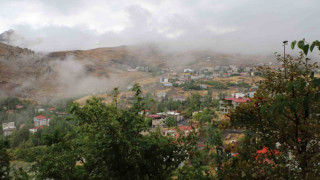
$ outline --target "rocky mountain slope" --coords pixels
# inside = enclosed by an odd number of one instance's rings
[[[169,68],[177,70],[187,67],[195,68],[206,67],[217,65],[222,65],[259,62],[266,60],[259,57],[220,54],[209,51],[170,52],[153,45],[129,46],[125,46],[102,48],[87,50],[80,50],[53,52],[46,54],[36,53],[28,49],[12,46],[0,42],[0,96],[8,95],[15,96],[32,98],[37,100],[45,99],[49,97],[65,97],[76,96],[105,91],[109,90],[116,86],[126,87],[134,82],[138,82],[150,78],[163,68]]]
[[[11,46],[1,43],[0,44],[0,96],[9,95],[14,95],[24,97],[28,95],[31,96],[37,91],[38,93],[39,87],[43,87],[40,89],[46,89],[46,85],[48,81],[47,77],[41,76],[42,75],[50,72],[51,70],[49,66],[46,58],[44,55],[38,54],[29,49]]]

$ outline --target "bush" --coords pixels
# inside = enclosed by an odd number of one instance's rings
[[[29,148],[21,149],[23,148],[18,148],[15,150],[14,150],[13,154],[15,158],[15,159],[24,161],[29,162],[34,162],[39,154],[42,154],[45,148],[44,146],[38,146],[36,147]]]

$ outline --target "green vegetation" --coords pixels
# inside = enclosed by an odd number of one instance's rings
[[[140,85],[136,83],[132,89],[134,95],[129,108],[123,108],[118,101],[119,89],[115,88],[113,92],[113,102],[109,104],[104,104],[101,99],[95,97],[88,100],[84,106],[74,103],[70,99],[57,102],[53,105],[43,105],[43,108],[55,107],[58,112],[69,112],[69,116],[61,116],[47,110],[43,112],[36,112],[37,104],[11,97],[0,98],[0,112],[1,122],[14,121],[18,127],[22,123],[26,125],[13,132],[10,136],[4,137],[0,136],[0,179],[158,179],[293,179],[317,179],[320,173],[320,133],[319,129],[320,99],[320,79],[314,76],[314,71],[319,68],[316,63],[312,63],[305,56],[316,47],[320,47],[319,41],[315,41],[310,45],[303,40],[298,42],[298,47],[304,51],[295,59],[289,55],[285,58],[277,56],[285,70],[274,70],[260,66],[259,72],[264,79],[260,84],[257,93],[250,103],[241,105],[231,112],[229,121],[213,121],[217,116],[215,109],[218,105],[218,101],[212,101],[212,89],[208,89],[208,93],[205,97],[197,93],[192,94],[184,101],[173,101],[173,99],[153,100],[151,93],[143,96]],[[170,110],[180,110],[185,118],[190,118],[199,123],[199,127],[188,129],[188,136],[181,130],[177,129],[178,137],[165,136],[159,131],[149,131],[152,122],[152,118],[145,118],[144,113],[139,113],[144,109],[148,109],[152,113]],[[33,126],[33,117],[40,114],[51,117],[50,126],[39,130],[34,134],[29,132],[29,128]],[[217,88],[240,87],[247,88],[251,85],[244,83],[223,83],[212,81],[193,81],[191,87],[199,83],[211,85],[213,89]],[[240,133],[244,130],[244,137],[236,142],[224,143],[223,138],[226,133],[225,129]],[[165,122],[168,127],[176,127],[177,123],[173,117],[167,117]],[[23,161],[25,165],[20,167],[13,165],[10,161]],[[220,93],[221,98],[227,94]],[[13,109],[13,114],[7,111]],[[23,109],[16,106],[23,105]]]
[[[168,117],[165,119],[165,123],[167,127],[173,127],[177,126],[177,121],[172,117]]]
[[[240,74],[238,73],[234,73],[229,75],[232,77],[233,76],[240,76]]]
[[[318,47],[318,48],[320,52],[320,41],[318,40],[313,41],[311,44],[311,45],[307,42],[306,42],[304,38],[303,39],[297,42],[296,40],[292,41],[291,46],[292,49],[294,49],[296,44],[297,44],[298,48],[302,50],[305,55],[307,55],[309,51],[312,52],[314,48],[314,47]]]
[[[9,161],[10,159],[7,153],[6,146],[7,146],[7,142],[3,141],[5,140],[0,139],[0,179],[9,179],[9,170],[10,172],[9,166],[10,168]]]
[[[259,67],[265,79],[260,86],[255,97],[249,104],[236,109],[231,115],[231,122],[233,126],[246,128],[246,135],[239,152],[238,156],[225,162],[219,174],[220,177],[234,179],[241,177],[245,179],[264,179],[268,178],[283,179],[317,179],[320,171],[319,167],[320,157],[319,139],[320,135],[319,126],[319,95],[320,79],[314,76],[313,69],[317,68],[316,64],[311,62],[301,54],[296,60],[287,55],[286,59],[282,58],[278,54],[278,58],[285,70],[273,71],[268,68]],[[263,148],[266,149],[265,155],[259,156],[256,151]],[[307,50],[303,52],[307,55]]]
[[[190,131],[189,136],[181,136],[177,139],[163,136],[160,132],[148,132],[148,128],[145,122],[144,116],[138,114],[144,106],[140,85],[136,84],[133,88],[135,94],[132,108],[128,109],[119,109],[116,105],[116,98],[114,98],[114,103],[107,105],[102,103],[101,99],[95,98],[88,100],[85,106],[81,107],[77,104],[72,104],[68,121],[59,117],[54,118],[50,126],[34,134],[29,134],[28,129],[22,129],[16,132],[10,137],[11,147],[16,149],[13,153],[13,158],[23,160],[33,164],[29,170],[19,169],[12,169],[10,176],[16,178],[29,176],[30,178],[41,179],[104,179],[108,177],[112,179],[166,179],[170,178],[181,162],[189,158],[190,152],[195,151],[196,140],[196,135]],[[5,178],[9,176],[9,157],[1,141],[0,151],[1,159],[1,177]],[[147,133],[142,136],[142,132]],[[115,92],[114,96],[119,95]]]
[[[215,111],[207,108],[205,109],[204,109],[200,112],[196,113],[193,117],[194,120],[196,120],[200,122],[200,124],[206,123],[210,123],[213,117],[216,116]]]
[[[201,84],[205,84],[209,85],[214,89],[226,89],[228,88],[225,83],[223,83],[216,81],[204,81],[201,80],[197,82]]]
[[[251,86],[251,85],[247,83],[243,82],[238,82],[240,83],[227,83],[227,86],[230,87],[235,87],[250,88]]]
[[[191,90],[200,90],[201,89],[199,85],[197,84],[196,84],[193,80],[189,82],[185,82],[179,86],[183,87],[181,88],[186,91]]]

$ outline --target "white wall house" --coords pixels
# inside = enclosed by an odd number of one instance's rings
[[[34,117],[34,125],[35,127],[42,126],[49,126],[49,124],[51,119],[45,116],[41,115],[39,116]]]
[[[222,114],[226,114],[230,112],[230,108],[236,109],[236,107],[237,107],[244,103],[250,102],[252,100],[249,98],[243,98],[239,97],[239,98],[232,97],[230,98],[225,98],[219,101],[220,106],[219,108],[219,112]]]
[[[4,135],[4,136],[8,136],[11,135],[14,130],[16,130],[15,123],[16,122],[9,122],[7,123],[2,123],[2,127]]]

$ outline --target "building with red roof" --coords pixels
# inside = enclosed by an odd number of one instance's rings
[[[54,107],[47,109],[52,112],[56,110],[56,108],[52,108]]]
[[[15,113],[14,112],[14,110],[7,110],[6,113],[11,114]]]
[[[18,105],[20,104],[16,105],[16,109],[21,109],[25,107],[22,105]]]
[[[41,115],[34,117],[34,125],[35,127],[42,126],[49,126],[50,121],[51,119],[45,116]]]
[[[228,97],[223,99],[219,101],[220,105],[220,113],[225,114],[229,113],[230,109],[231,108],[236,109],[236,107],[240,106],[240,105],[251,101],[251,98],[244,98],[240,97],[236,98],[237,97]]]

